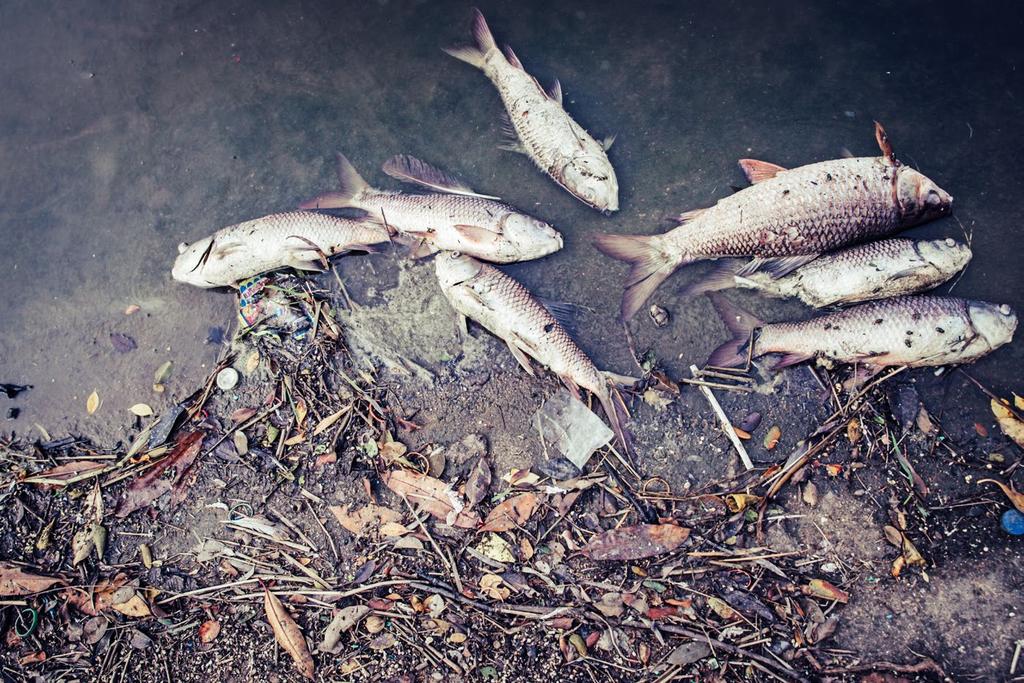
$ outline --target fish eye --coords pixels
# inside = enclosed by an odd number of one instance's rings
[[[455,251],[451,252],[450,257],[454,260],[459,258],[462,256],[461,252],[460,252]]]
[[[179,243],[178,248],[178,253],[181,254],[185,252],[188,248],[189,247],[189,243],[182,241],[184,242]]]
[[[927,203],[931,205],[936,205],[941,203],[941,199],[937,191],[931,188],[928,193],[926,200]]]
[[[951,247],[952,247],[956,246],[956,242],[954,239],[950,238],[946,238],[944,241],[946,246]]]
[[[1000,313],[1007,316],[1012,313],[1011,307],[1007,304],[1001,304],[999,308]]]

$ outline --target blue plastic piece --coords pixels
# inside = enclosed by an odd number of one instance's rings
[[[1001,518],[1001,525],[1004,530],[1011,535],[1018,536],[1024,535],[1024,514],[1014,509],[1005,511]]]

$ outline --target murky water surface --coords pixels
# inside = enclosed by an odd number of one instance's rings
[[[550,258],[508,268],[539,293],[589,307],[576,335],[601,366],[630,371],[621,331],[613,322],[624,268],[596,253],[588,238],[597,231],[651,233],[668,227],[667,217],[714,202],[742,182],[735,159],[749,156],[791,166],[839,156],[842,149],[873,156],[872,119],[883,121],[901,159],[918,167],[956,197],[954,217],[911,231],[911,236],[972,236],[975,258],[954,293],[1024,307],[1020,261],[1022,188],[1020,123],[1024,118],[1022,12],[1017,5],[924,2],[796,3],[482,3],[498,39],[509,43],[543,84],[560,78],[570,112],[597,136],[619,135],[611,153],[622,187],[621,212],[607,219],[581,205],[535,170],[526,158],[499,150],[502,105],[484,75],[442,53],[438,47],[469,40],[470,4],[459,2],[227,2],[61,3],[8,1],[0,5],[0,282],[0,381],[35,384],[35,390],[0,408],[20,407],[20,417],[1,426],[23,432],[38,422],[56,435],[75,430],[115,438],[131,403],[178,400],[194,388],[218,353],[209,330],[232,321],[232,295],[174,284],[168,275],[178,244],[235,222],[286,208],[333,185],[331,154],[342,149],[372,183],[394,187],[376,168],[393,153],[412,153],[459,174],[472,184],[551,221],[566,234],[566,249]],[[641,346],[653,345],[676,371],[702,359],[725,335],[704,300],[680,300],[674,291],[703,271],[699,265],[675,275],[655,298],[672,312],[673,325],[660,331],[642,320],[637,331]],[[1020,339],[977,365],[974,373],[1000,391],[1018,388],[1024,344]],[[736,294],[736,299],[768,320],[807,314],[801,305]],[[152,395],[152,373],[166,359],[177,365],[165,396]],[[132,336],[138,348],[122,354],[110,342],[111,332]],[[105,401],[96,416],[85,415],[85,397],[95,388]],[[131,303],[142,311],[125,317]]]

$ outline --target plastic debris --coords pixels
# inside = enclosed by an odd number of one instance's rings
[[[1018,536],[1024,535],[1024,515],[1015,509],[1011,509],[1004,512],[1001,518],[1001,525],[1004,530],[1011,535]]]
[[[216,381],[217,385],[221,390],[226,391],[233,389],[237,384],[239,379],[238,372],[232,368],[228,367],[223,369],[217,374]]]
[[[253,327],[262,321],[270,326],[288,331],[297,339],[303,338],[311,326],[309,318],[302,312],[297,312],[288,298],[281,290],[272,285],[269,277],[258,277],[239,283],[239,315],[248,327]]]
[[[544,403],[534,416],[533,421],[547,450],[554,449],[581,470],[596,450],[609,442],[614,435],[612,430],[595,414],[567,390],[562,390]]]

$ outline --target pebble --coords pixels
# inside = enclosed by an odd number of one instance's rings
[[[1001,525],[1004,530],[1011,535],[1018,536],[1024,535],[1024,514],[1014,509],[1010,509],[1003,513],[1001,520]]]
[[[216,383],[219,388],[224,391],[228,391],[232,389],[237,385],[239,376],[238,373],[235,369],[229,367],[221,370],[218,374],[216,379]]]
[[[669,314],[667,310],[657,305],[652,305],[649,310],[649,315],[656,326],[660,328],[668,324],[669,320]]]

